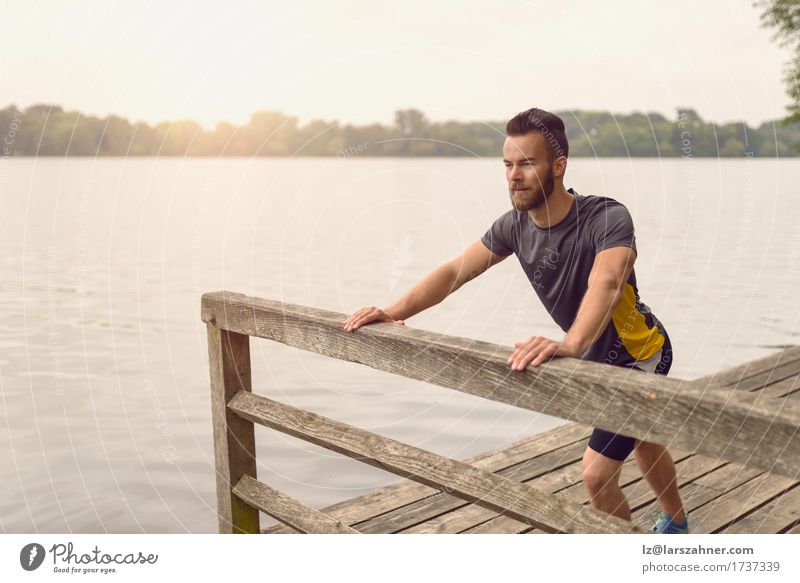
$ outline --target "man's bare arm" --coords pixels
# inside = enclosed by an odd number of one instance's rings
[[[628,280],[636,259],[636,253],[632,248],[621,246],[604,250],[597,254],[589,278],[587,291],[582,299],[576,318],[564,339],[564,343],[573,347],[578,354],[582,354],[597,340],[608,324],[614,310],[622,298],[624,284]]]
[[[427,275],[401,297],[383,310],[373,306],[362,309],[352,314],[345,323],[345,330],[351,330],[372,321],[403,321],[442,301],[449,295],[505,258],[490,251],[479,239],[467,248],[457,257],[441,265]]]
[[[636,252],[629,247],[620,246],[604,250],[597,254],[588,281],[588,288],[582,299],[574,322],[561,342],[538,336],[531,337],[526,340],[515,344],[515,352],[507,359],[513,370],[524,370],[529,364],[535,367],[553,357],[579,357],[593,344],[605,329],[612,316],[613,311],[621,300],[623,287],[631,272],[636,258]]]
[[[506,258],[490,251],[479,239],[457,257],[440,266],[425,277],[403,296],[383,310],[397,319],[405,319],[417,314],[434,305],[438,304],[469,281],[477,277],[491,267]]]

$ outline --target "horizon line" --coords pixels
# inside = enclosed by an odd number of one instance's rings
[[[23,112],[35,107],[48,107],[52,109],[59,109],[66,113],[77,113],[85,118],[93,117],[101,120],[111,117],[121,118],[133,125],[144,124],[153,127],[163,124],[174,124],[180,122],[191,122],[196,124],[207,131],[213,130],[220,124],[227,123],[235,126],[240,123],[244,125],[248,123],[253,114],[263,112],[276,112],[290,118],[296,118],[298,123],[305,124],[315,121],[347,125],[359,126],[355,122],[336,119],[329,120],[324,117],[306,117],[267,107],[253,111],[249,115],[248,119],[242,122],[237,122],[226,119],[220,119],[209,125],[188,117],[184,118],[166,119],[154,122],[141,119],[136,120],[121,113],[108,113],[104,115],[88,112],[75,108],[69,109],[60,104],[43,102],[31,103],[25,106],[20,106],[12,102],[0,108],[0,111],[13,107]],[[608,109],[574,108],[559,110],[553,108],[552,113],[564,112],[575,113],[599,113],[608,114],[613,118],[639,114],[647,117],[660,116],[672,121],[671,115],[656,111],[646,111],[634,110],[627,112],[614,112]],[[461,123],[487,123],[500,122],[504,123],[508,120],[476,119],[447,119],[437,120],[429,119],[426,112],[415,107],[398,107],[391,112],[415,110],[421,112],[426,118],[428,122],[436,124],[452,122]],[[758,125],[750,126],[744,119],[719,122],[702,117],[698,112],[698,117],[704,122],[720,126],[734,124],[749,127],[758,127],[768,124],[782,123],[788,116],[784,117],[763,119]],[[693,106],[676,107],[673,114],[677,120],[677,111],[682,110],[698,111]],[[385,123],[379,120],[362,122],[365,126]],[[508,119],[514,116],[518,112],[514,112]]]

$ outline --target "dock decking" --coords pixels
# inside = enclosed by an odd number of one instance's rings
[[[691,533],[800,533],[800,476],[797,480],[738,464],[669,448],[675,462],[683,501],[690,514]],[[325,508],[321,510],[362,533],[516,533],[541,534],[545,532],[527,524],[460,499],[440,490],[409,481],[401,481]],[[588,497],[582,482],[581,460],[591,432],[591,427],[578,423],[568,423],[500,449],[480,454],[464,461],[587,506]],[[778,401],[800,401],[800,347],[791,347],[771,355],[699,380],[712,381],[734,389],[757,393]],[[632,510],[634,523],[649,529],[657,508],[653,494],[631,456],[623,466],[620,483]],[[280,524],[263,529],[262,533],[295,533],[292,528]]]

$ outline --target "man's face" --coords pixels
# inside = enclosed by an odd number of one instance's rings
[[[512,205],[516,210],[523,212],[538,208],[545,204],[548,198],[553,192],[555,182],[547,148],[543,134],[539,132],[531,132],[521,136],[507,136],[503,148],[503,161],[506,168],[506,174],[509,185],[509,194]]]

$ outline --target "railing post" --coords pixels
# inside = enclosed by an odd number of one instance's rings
[[[234,495],[232,490],[241,477],[246,474],[256,479],[256,468],[254,424],[237,416],[226,407],[228,402],[239,390],[252,391],[251,380],[249,336],[228,331],[208,322],[207,327],[210,375],[219,529],[220,534],[243,533],[260,533],[259,511]]]

